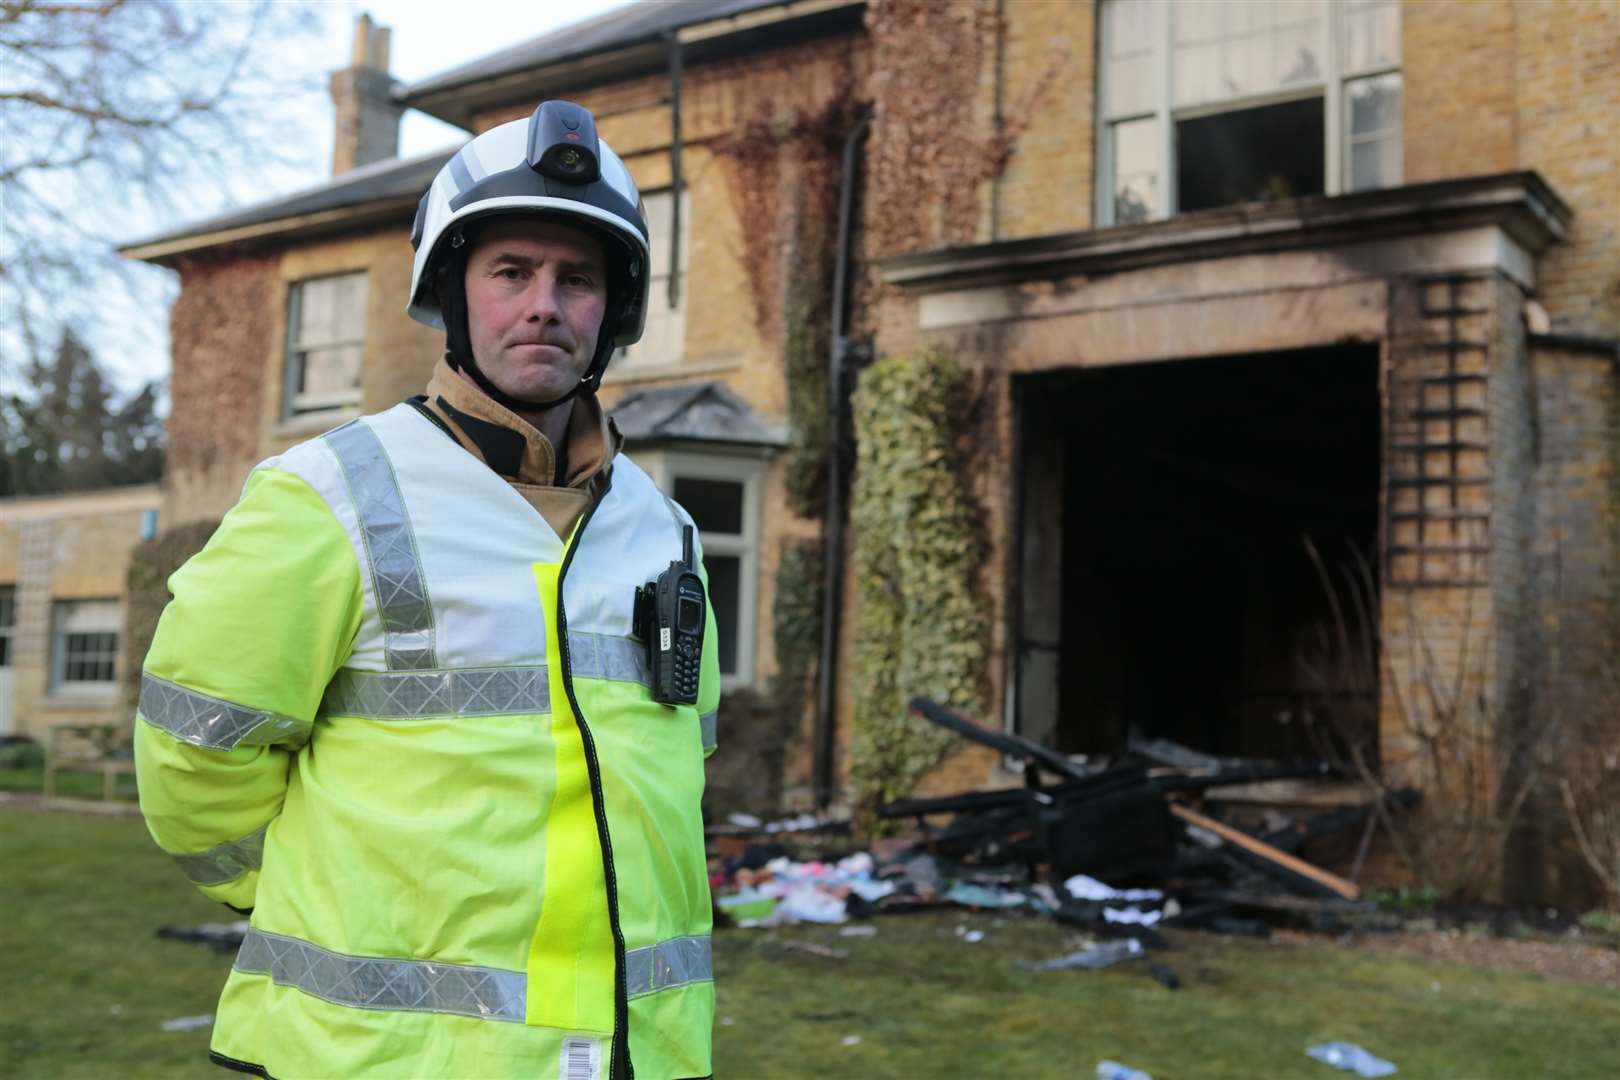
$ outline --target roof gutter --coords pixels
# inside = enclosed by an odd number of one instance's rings
[[[864,6],[866,0],[789,0],[774,6],[658,32],[619,43],[601,51],[577,55],[535,67],[525,67],[492,77],[473,74],[455,83],[433,86],[420,92],[408,88],[395,99],[404,105],[470,131],[477,111],[567,88],[656,71],[667,63],[671,35],[682,45],[715,42],[733,36],[836,10]]]
[[[297,233],[303,238],[413,216],[419,197],[408,197],[338,208],[215,231],[124,246],[117,249],[119,254],[130,259],[172,266],[176,257],[197,250]]]

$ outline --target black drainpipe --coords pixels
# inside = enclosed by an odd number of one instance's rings
[[[671,229],[669,249],[668,304],[671,311],[679,306],[681,282],[679,272],[682,216],[681,199],[683,187],[682,162],[682,119],[681,114],[684,61],[682,46],[676,32],[671,31],[666,34],[669,47],[669,75],[671,83],[671,133],[670,156],[671,184]]]
[[[814,779],[818,806],[824,810],[831,802],[834,785],[834,755],[836,740],[836,682],[844,571],[844,419],[847,385],[845,362],[853,349],[846,335],[850,242],[858,144],[871,125],[870,110],[851,128],[844,141],[838,229],[832,300],[828,388],[828,417],[827,490],[824,523],[824,565],[823,620],[814,744]]]

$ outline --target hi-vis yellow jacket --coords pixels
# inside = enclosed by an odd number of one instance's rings
[[[680,558],[685,515],[626,457],[615,459],[609,488],[563,541],[512,487],[408,405],[352,422],[258,467],[210,544],[171,578],[171,601],[146,661],[135,740],[142,807],[155,840],[207,895],[253,913],[218,1009],[210,1054],[218,1064],[269,1077],[497,1077],[665,1080],[709,1075],[713,1002],[710,905],[699,805],[720,690],[714,620],[709,610],[697,707],[653,702],[643,647],[631,634],[634,591]]]

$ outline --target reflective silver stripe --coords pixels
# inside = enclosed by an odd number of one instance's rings
[[[625,953],[627,994],[633,996],[660,991],[696,982],[713,981],[711,944],[709,935],[695,935],[666,940],[651,946],[629,950]]]
[[[225,884],[261,866],[264,842],[269,822],[244,837],[218,845],[204,852],[188,854],[176,854],[172,856],[188,880],[197,885],[206,886]]]
[[[433,614],[411,525],[390,463],[376,434],[362,421],[352,421],[323,436],[340,461],[353,497],[370,564],[378,611],[385,634],[385,649],[389,670],[437,668],[435,652]]]
[[[632,682],[651,687],[651,677],[645,649],[642,643],[632,638],[576,632],[570,632],[568,640],[571,670],[574,675],[608,680]]]
[[[545,714],[550,712],[549,677],[544,666],[453,669],[427,672],[409,671],[375,672],[342,668],[327,687],[320,715],[389,720],[404,720],[446,716],[485,716],[509,714]],[[634,639],[580,632],[568,635],[574,675],[651,685],[643,646]]]
[[[298,939],[249,928],[233,966],[239,973],[268,974],[277,985],[287,986],[335,1004],[362,1009],[443,1013],[521,1023],[525,1019],[525,972],[411,959],[389,959],[340,954]]]
[[[550,713],[549,684],[546,667],[533,666],[485,669],[458,669],[429,672],[372,672],[342,668],[327,687],[320,714],[375,719],[414,719],[438,716],[481,716],[520,713]]]
[[[295,748],[307,741],[311,724],[293,717],[265,710],[253,709],[194,691],[143,672],[138,708],[139,714],[150,724],[189,744],[212,749],[229,750],[241,745],[253,746],[279,744]]]
[[[700,725],[702,744],[705,751],[717,749],[717,712],[711,711],[700,716]]]

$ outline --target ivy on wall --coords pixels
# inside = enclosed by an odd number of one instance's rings
[[[132,553],[126,580],[127,612],[122,644],[123,696],[126,705],[132,712],[138,699],[142,668],[162,612],[171,597],[166,584],[170,576],[205,546],[219,525],[217,520],[179,526],[154,539],[139,544]]]
[[[830,290],[842,144],[859,111],[848,91],[812,107],[760,99],[749,108],[747,118],[712,147],[725,172],[741,241],[739,255],[756,328],[764,341],[781,340],[791,440],[785,459],[785,482],[792,510],[800,517],[820,517],[824,508],[827,441],[827,358],[830,342]]]
[[[932,350],[918,355],[884,358],[863,373],[852,403],[858,450],[851,512],[856,580],[854,668],[855,690],[855,739],[852,776],[857,803],[868,815],[880,803],[909,794],[918,779],[944,757],[955,736],[909,715],[905,707],[911,696],[924,695],[970,713],[983,712],[990,626],[979,591],[985,547],[982,514],[967,483],[961,433],[970,430],[973,399],[968,374],[949,355]]]
[[[1064,45],[1054,43],[1036,75],[996,117],[984,91],[997,76],[994,52],[1006,29],[996,0],[883,0],[868,4],[864,19],[872,41],[876,104],[870,156],[876,212],[869,216],[874,253],[883,256],[974,243],[984,212],[981,183],[1002,176],[1029,122],[1051,108],[1047,98],[1071,60]]]
[[[823,545],[819,539],[797,539],[783,541],[776,575],[773,608],[773,629],[778,670],[774,678],[774,695],[785,711],[801,706],[808,693],[819,659],[823,622]]]

